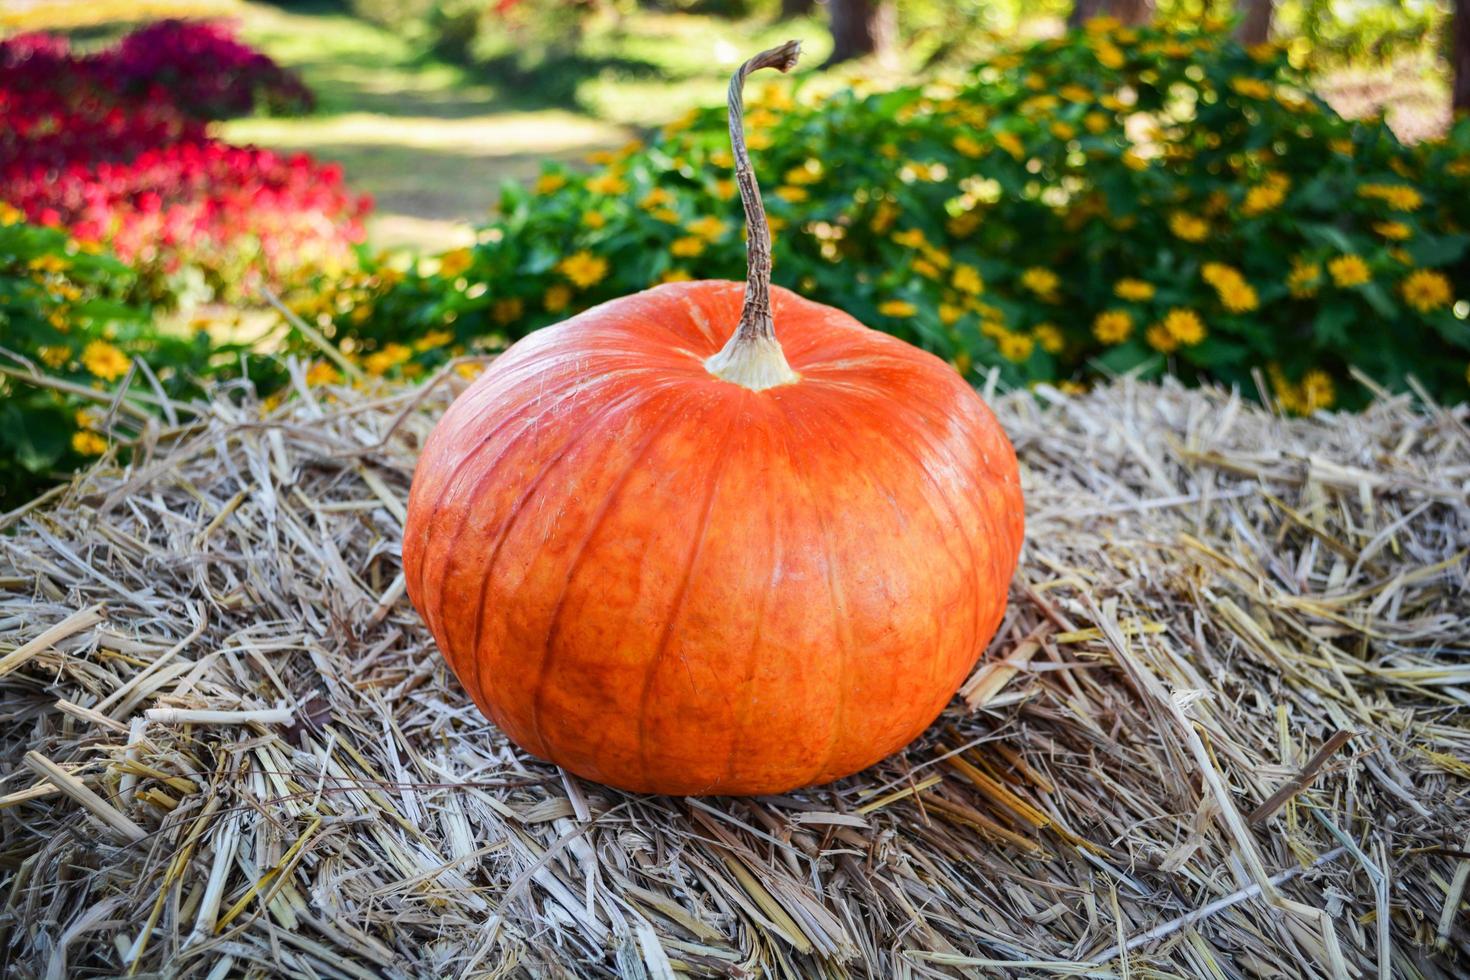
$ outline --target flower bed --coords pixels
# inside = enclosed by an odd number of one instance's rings
[[[201,120],[248,108],[255,100],[299,106],[309,99],[299,84],[215,28],[167,22],[131,34],[113,49],[84,58],[73,57],[62,42],[42,36],[25,36],[0,43],[0,193],[34,223],[66,227],[82,241],[107,243],[126,262],[157,267],[166,273],[198,269],[213,294],[222,298],[253,296],[262,282],[280,286],[311,271],[335,272],[350,265],[370,201],[348,194],[336,165],[321,166],[302,154],[288,156],[253,147],[235,147],[209,137]]]
[[[776,239],[776,280],[935,351],[969,374],[996,368],[1007,385],[1134,371],[1214,378],[1271,395],[1291,411],[1362,402],[1368,393],[1349,373],[1354,366],[1389,387],[1403,387],[1411,374],[1445,399],[1470,396],[1470,306],[1453,286],[1470,280],[1470,119],[1441,141],[1406,147],[1378,120],[1347,121],[1330,112],[1274,47],[1244,49],[1225,37],[1094,23],[1089,30],[1001,56],[953,83],[819,98],[771,85],[748,111],[747,124]],[[651,145],[606,156],[594,175],[550,167],[529,191],[509,187],[482,244],[404,277],[375,269],[332,287],[310,311],[369,358],[397,344],[388,370],[418,370],[487,335],[510,339],[589,305],[672,278],[740,278],[744,248],[722,109],[713,106],[670,127]],[[414,337],[444,337],[450,340],[409,351]]]

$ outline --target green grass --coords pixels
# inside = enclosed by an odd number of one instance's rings
[[[409,246],[437,250],[470,241],[473,223],[482,220],[496,200],[501,180],[532,176],[545,158],[576,159],[593,149],[615,145],[629,138],[628,130],[573,109],[546,106],[478,80],[463,68],[425,57],[395,33],[330,9],[287,10],[258,3],[245,3],[238,14],[243,38],[300,73],[318,97],[318,111],[303,118],[251,118],[224,123],[219,132],[228,140],[308,153],[342,163],[350,187],[373,195],[378,205],[369,226],[370,241],[377,247]]]

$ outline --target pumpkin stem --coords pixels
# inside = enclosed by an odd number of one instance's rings
[[[735,170],[747,226],[747,281],[740,321],[724,348],[705,362],[707,369],[718,377],[757,391],[799,380],[799,376],[791,369],[776,338],[770,304],[770,287],[772,268],[770,232],[759,188],[750,162],[743,129],[743,84],[748,75],[762,68],[775,68],[784,73],[794,68],[800,53],[800,41],[792,40],[750,58],[733,74],[728,91],[728,120]]]

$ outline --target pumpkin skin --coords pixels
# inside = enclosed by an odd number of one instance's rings
[[[451,406],[427,440],[413,480],[402,552],[407,588],[452,669],[480,709],[518,745],[581,776],[632,791],[678,794],[766,794],[829,781],[868,766],[905,746],[936,718],[991,638],[1003,613],[1023,534],[1023,507],[1014,450],[978,394],[944,361],[784,289],[771,290],[776,335],[800,381],[757,391],[712,376],[703,363],[725,344],[740,317],[744,284],[706,281],[669,284],[604,304],[521,340],[494,362]]]

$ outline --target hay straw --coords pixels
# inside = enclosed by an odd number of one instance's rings
[[[295,397],[267,417],[237,391],[175,413],[187,422],[142,445],[130,469],[97,468],[40,505],[13,510],[0,537],[0,895],[0,955],[10,975],[608,976],[947,977],[999,973],[1104,976],[1448,976],[1466,972],[1470,804],[1470,441],[1466,410],[1385,399],[1361,415],[1285,421],[1223,393],[1121,383],[1082,396],[1008,395],[996,406],[1022,457],[1030,526],[1010,609],[988,654],[944,716],[905,753],[835,785],[758,800],[638,797],[590,784],[518,752],[464,699],[405,597],[398,555],[405,495],[418,447],[459,383],[369,392],[307,390],[295,367]]]

